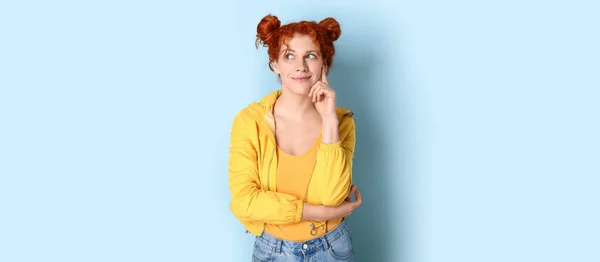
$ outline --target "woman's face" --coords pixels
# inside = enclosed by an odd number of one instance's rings
[[[295,34],[293,38],[289,39],[286,44],[282,45],[280,53],[277,60],[273,65],[274,72],[280,75],[283,88],[288,90],[296,94],[307,95],[310,89],[322,77],[323,63],[319,47],[315,44],[310,36]]]

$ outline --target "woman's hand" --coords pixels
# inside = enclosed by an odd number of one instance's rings
[[[333,119],[337,120],[336,109],[336,98],[335,91],[329,86],[328,81],[326,76],[326,72],[327,68],[323,67],[320,81],[317,81],[311,88],[308,95],[312,100],[318,112],[321,116],[324,121],[327,119]]]
[[[352,185],[350,192],[350,194],[340,206],[334,207],[337,209],[335,213],[337,213],[336,219],[337,218],[346,217],[350,216],[355,209],[359,207],[362,203],[362,198],[359,191],[357,189],[355,185]],[[355,199],[353,202],[350,197],[353,193],[355,195]]]

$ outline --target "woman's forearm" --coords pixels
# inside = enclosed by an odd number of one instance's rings
[[[353,191],[356,195],[356,200],[352,201],[348,200],[338,206],[332,206],[314,205],[306,203],[303,204],[303,211],[302,215],[301,220],[306,220],[323,221],[336,219],[346,217],[350,215],[354,209],[361,205],[362,199],[358,190]]]
[[[329,207],[321,205],[314,205],[306,203],[304,203],[303,211],[301,220],[308,220],[323,221],[332,219],[332,218],[334,214],[334,209],[331,207]]]

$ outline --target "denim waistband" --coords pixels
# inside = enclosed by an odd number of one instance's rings
[[[319,237],[309,240],[301,242],[283,240],[264,232],[258,237],[262,242],[270,247],[275,249],[276,252],[286,251],[292,253],[300,252],[304,251],[305,252],[313,250],[327,250],[332,242],[336,241],[339,238],[348,234],[346,220],[344,220],[332,230],[325,234]]]

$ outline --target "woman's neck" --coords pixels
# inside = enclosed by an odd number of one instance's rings
[[[276,115],[300,121],[308,117],[320,116],[319,115],[310,97],[289,92],[290,91],[283,90],[281,95],[278,98],[276,102],[274,107]]]

